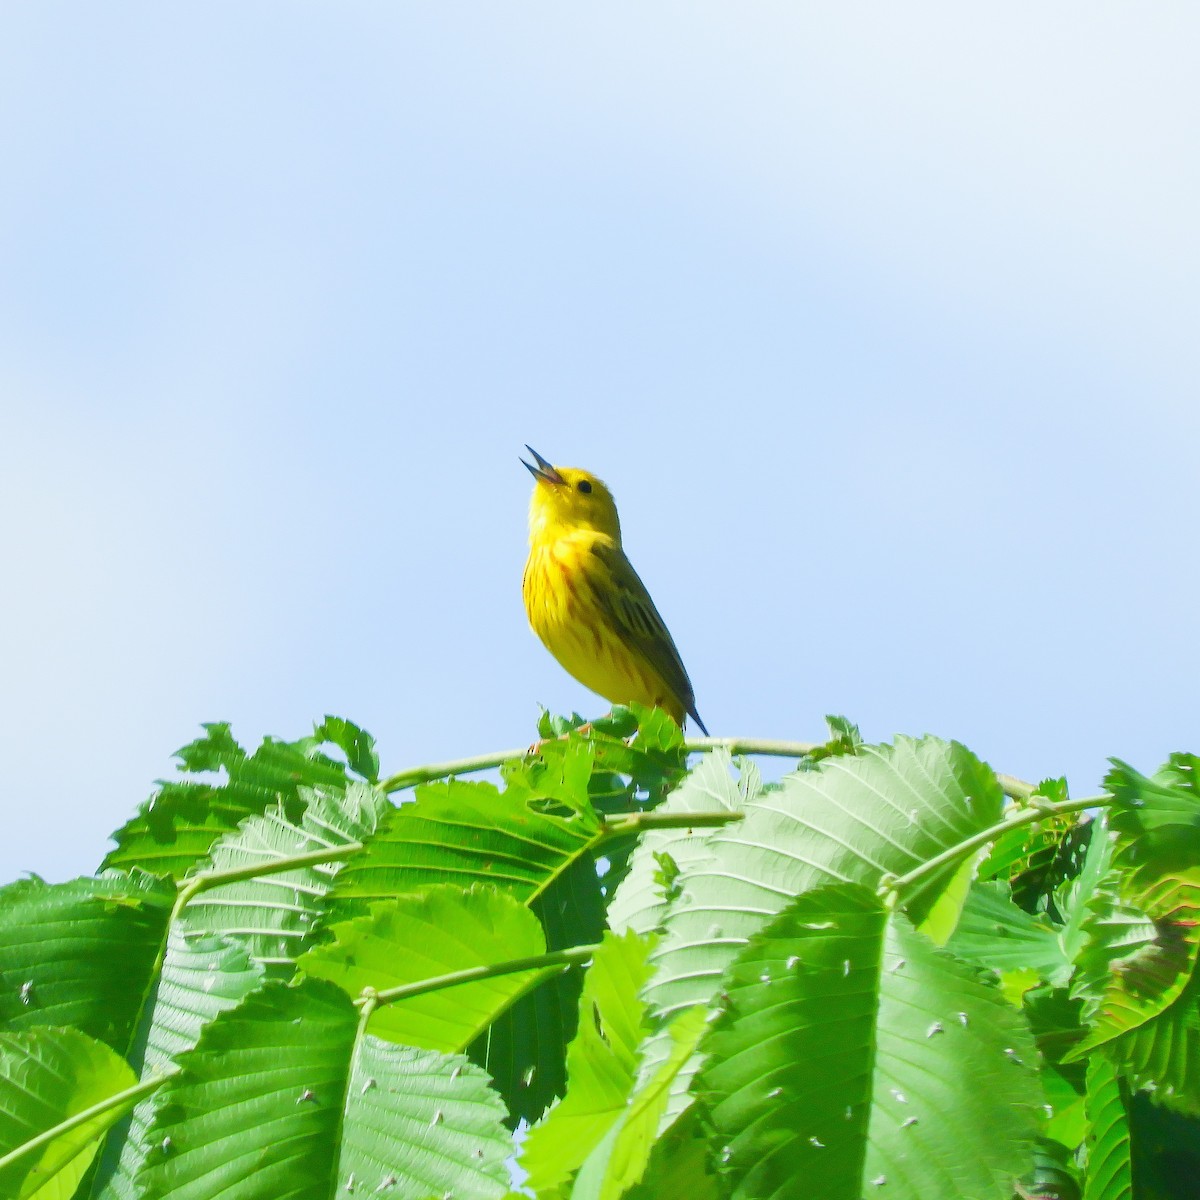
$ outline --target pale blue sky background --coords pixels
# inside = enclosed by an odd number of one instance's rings
[[[824,712],[846,712],[871,739],[928,731],[961,738],[1000,769],[1032,778],[1065,771],[1078,795],[1096,787],[1110,753],[1150,769],[1173,748],[1199,748],[1197,519],[1200,337],[1200,16],[1194,4],[996,5],[205,3],[7,5],[0,28],[0,561],[4,566],[0,712],[5,820],[0,880],[29,868],[56,879],[89,869],[201,720],[230,719],[243,740],[304,733],[326,711],[353,717],[376,733],[386,769],[528,742],[538,704],[601,712],[527,632],[519,598],[529,478],[516,459],[523,445],[602,474],[618,495],[630,553],[676,635],[713,733],[820,738]]]

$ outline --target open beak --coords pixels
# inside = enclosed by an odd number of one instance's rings
[[[566,482],[549,461],[544,458],[530,446],[526,445],[526,448],[536,461],[536,466],[530,464],[523,459],[520,460],[537,480],[556,485],[564,484]]]

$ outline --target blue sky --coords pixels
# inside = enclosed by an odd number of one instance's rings
[[[1078,795],[1096,788],[1110,753],[1150,769],[1171,750],[1200,747],[1197,656],[1200,261],[1200,19],[1193,5],[648,5],[289,3],[13,5],[0,38],[0,505],[4,587],[0,721],[6,815],[0,881],[30,869],[54,879],[89,870],[201,721],[230,719],[243,740],[303,734],[326,711],[355,718],[376,734],[386,770],[528,742],[538,705],[602,712],[528,633],[519,597],[529,477],[516,459],[524,444],[605,477],[620,503],[627,549],[675,634],[712,733],[818,739],[826,711],[849,714],[872,740],[928,731],[961,739],[1001,770],[1032,778],[1065,772]]]

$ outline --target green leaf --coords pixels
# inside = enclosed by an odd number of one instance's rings
[[[662,940],[651,957],[656,969],[645,994],[658,1015],[660,1030],[646,1050],[643,1074],[652,1071],[667,1051],[660,1027],[672,1014],[696,1003],[711,1003],[725,968],[754,934],[797,894],[833,882],[859,882],[876,887],[886,875],[899,875],[995,824],[1005,801],[992,771],[963,746],[929,737],[918,741],[900,737],[893,746],[863,747],[857,755],[832,757],[817,766],[785,777],[779,787],[747,801],[745,820],[717,831],[704,843],[708,853],[678,877],[678,896],[668,908]],[[919,924],[958,865],[952,864],[907,899],[910,916]],[[689,1102],[685,1094],[689,1070],[684,1072],[669,1115],[678,1115]]]
[[[453,780],[417,787],[415,802],[403,804],[388,816],[367,848],[340,871],[330,901],[335,919],[362,916],[370,903],[452,882],[464,888],[477,884],[497,887],[533,908],[544,923],[549,950],[597,941],[603,927],[600,891],[593,852],[605,832],[587,796],[594,749],[582,739],[574,739],[555,761],[555,769],[511,778],[502,792],[491,784]],[[573,1034],[579,983],[574,972],[551,977],[490,1026],[485,1039],[469,1051],[484,1062],[515,1117],[535,1118],[562,1089],[565,1048]]]
[[[980,864],[979,878],[983,880],[996,879],[1011,884],[1013,897],[1018,906],[1030,911],[1065,880],[1077,875],[1080,855],[1090,836],[1088,817],[1073,813],[1045,815],[1037,824],[1022,825],[1006,831],[993,842]],[[1069,798],[1066,780],[1061,778],[1042,781],[1026,803],[1061,803]]]
[[[1088,1001],[1092,1011],[1098,1008],[1105,989],[1110,983],[1114,966],[1121,970],[1120,963],[1146,952],[1152,947],[1157,935],[1157,925],[1139,908],[1120,900],[1108,887],[1096,890],[1089,902],[1081,931],[1084,941],[1076,959],[1077,971],[1071,987],[1075,995]]]
[[[528,1186],[542,1195],[566,1182],[623,1112],[635,1081],[638,1045],[645,1031],[642,1022],[644,1006],[637,996],[649,973],[645,962],[650,943],[629,930],[623,937],[607,934],[588,971],[582,991],[578,1032],[567,1052],[568,1089],[563,1100],[527,1135],[522,1154],[522,1164],[529,1173]]]
[[[1117,859],[1144,878],[1155,879],[1178,872],[1192,870],[1200,860],[1200,787],[1197,783],[1197,758],[1177,753],[1153,778],[1147,778],[1120,760],[1113,759],[1114,768],[1104,780],[1116,803],[1110,811],[1110,824],[1122,836],[1123,848]]]
[[[608,909],[608,923],[613,930],[633,929],[645,933],[657,930],[662,924],[678,876],[711,855],[705,846],[718,827],[650,830],[643,834],[631,856],[628,872],[614,893]],[[755,765],[743,760],[738,778],[731,775],[733,763],[727,750],[720,748],[704,755],[690,774],[655,811],[661,814],[690,812],[739,811],[761,792],[761,778]]]
[[[930,738],[917,741],[901,737],[893,746],[865,747],[859,756],[827,758],[818,769],[787,775],[778,789],[747,801],[745,821],[718,830],[706,841],[710,855],[680,879],[683,891],[668,913],[665,938],[654,956],[658,967],[649,997],[665,1014],[710,998],[725,967],[750,937],[797,893],[834,881],[878,884],[885,874],[900,874],[996,823],[1004,800],[993,774],[963,746]],[[938,891],[930,887],[910,899],[910,913],[917,922],[924,918]],[[944,885],[953,869],[938,878]]]
[[[175,890],[140,872],[113,874],[52,885],[34,877],[0,888],[0,1022],[10,1030],[49,1026],[73,1026],[125,1053],[163,940]]]
[[[1200,977],[1193,974],[1180,994],[1170,1005],[1150,1019],[1112,1037],[1112,1028],[1129,1020],[1129,1013],[1118,1009],[1101,1009],[1099,1021],[1091,1034],[1070,1055],[1071,1060],[1081,1058],[1098,1045],[1103,1045],[1105,1053],[1123,1068],[1123,1073],[1134,1087],[1153,1087],[1157,1101],[1194,1116],[1200,1114]]]
[[[947,944],[947,949],[963,960],[1000,973],[1029,969],[1036,971],[1041,979],[1055,986],[1066,986],[1072,974],[1072,964],[1064,953],[1058,930],[1047,918],[1032,916],[1014,904],[1007,884],[994,881],[974,884],[967,899],[959,925]]]
[[[261,982],[261,968],[250,962],[243,948],[214,935],[187,940],[178,928],[171,928],[163,964],[146,1004],[131,1059],[143,1078],[195,1045],[203,1029],[219,1014],[234,1007]],[[132,1178],[154,1147],[147,1140],[147,1128],[161,1100],[156,1094],[134,1107],[127,1126],[117,1129],[105,1149],[93,1194],[108,1200],[129,1200],[137,1195]]]
[[[181,1058],[182,1072],[165,1086],[150,1139],[159,1147],[138,1178],[148,1200],[250,1200],[251,1196],[323,1200],[335,1193],[420,1199],[449,1192],[466,1196],[501,1197],[507,1188],[504,1160],[512,1145],[499,1120],[504,1111],[478,1072],[462,1059],[358,1037],[356,1010],[344,993],[326,982],[309,980],[292,989],[273,982],[209,1025],[196,1048]]]
[[[449,1195],[481,1200],[507,1195],[509,1175],[506,1161],[513,1153],[512,1139],[504,1126],[505,1110],[501,1100],[488,1086],[487,1074],[463,1057],[389,1044],[368,1036],[361,1041],[352,1066],[338,1175],[338,1195],[365,1193],[423,1200]],[[389,1177],[396,1180],[391,1187],[384,1186]]]
[[[971,886],[976,874],[979,856],[978,852],[963,860],[929,907],[919,927],[920,932],[938,946],[944,946],[957,929],[971,890]]]
[[[678,1074],[695,1053],[696,1047],[706,1027],[704,1010],[697,1006],[678,1015],[669,1028],[670,1052],[644,1085],[634,1092],[625,1111],[582,1165],[571,1193],[572,1200],[616,1200],[642,1179],[655,1143],[656,1135]]]
[[[346,755],[349,768],[364,780],[373,784],[379,783],[379,759],[375,747],[375,738],[352,722],[340,717],[326,715],[325,720],[314,728],[314,736],[323,742],[335,745]]]
[[[628,1193],[632,1200],[721,1200],[716,1178],[709,1161],[709,1145],[697,1116],[698,1110],[695,1106],[656,1141],[642,1179]]]
[[[1113,862],[1120,888],[1119,901],[1104,893],[1093,902],[1096,919],[1086,926],[1091,938],[1081,957],[1081,985],[1094,993],[1095,980],[1107,969],[1107,982],[1096,1007],[1092,1032],[1072,1053],[1076,1060],[1101,1044],[1135,1083],[1157,1085],[1159,1097],[1188,1111],[1200,1111],[1200,982],[1197,978],[1197,962],[1200,957],[1200,795],[1196,791],[1193,762],[1188,756],[1178,755],[1151,780],[1118,762],[1107,780],[1115,798],[1108,819],[1117,836]],[[1142,916],[1153,923],[1150,935]]]
[[[104,861],[104,867],[139,867],[152,873],[182,879],[220,838],[232,832],[248,816],[260,814],[281,802],[292,820],[300,815],[300,787],[346,787],[346,766],[321,752],[329,732],[345,739],[347,729],[335,724],[319,726],[317,736],[286,742],[268,738],[249,756],[231,737],[227,723],[205,725],[206,735],[177,752],[182,772],[220,772],[225,778],[220,782],[190,778],[162,783],[136,816],[113,835],[117,844]],[[366,765],[362,747],[354,751],[361,765]]]
[[[1014,1194],[1023,1200],[1081,1200],[1081,1192],[1070,1149],[1056,1141],[1046,1138],[1037,1138],[1032,1151],[1033,1168],[1019,1179],[1020,1187]]]
[[[132,1086],[137,1081],[128,1064],[107,1046],[74,1029],[45,1028],[0,1036],[0,1157],[28,1141]],[[107,1129],[125,1114],[118,1106],[96,1116],[0,1172],[0,1195],[27,1200],[68,1200],[88,1168]]]
[[[354,1044],[357,1020],[351,1000],[330,985],[315,983],[291,990],[272,983],[213,1021],[202,1034],[196,1048],[180,1056],[181,1073],[164,1085],[147,1138],[155,1147],[136,1179],[147,1197],[205,1200],[237,1196],[330,1196],[333,1182],[333,1156],[344,1098],[348,1064]]]
[[[1044,1062],[1040,1074],[1046,1101],[1046,1121],[1043,1127],[1043,1133],[1046,1138],[1070,1147],[1078,1147],[1087,1136],[1088,1124],[1086,1108],[1086,1095],[1079,1093],[1073,1083],[1061,1069]]]
[[[562,760],[557,774],[543,776],[536,787],[522,779],[513,779],[502,792],[490,783],[451,780],[418,786],[415,801],[401,805],[385,817],[370,845],[339,873],[331,899],[342,906],[341,915],[358,915],[367,903],[451,881],[465,887],[478,883],[500,887],[524,902],[541,892],[573,862],[589,854],[603,830],[586,797],[592,762],[590,748],[581,742]]]
[[[1084,1005],[1081,999],[1072,996],[1067,989],[1043,986],[1026,992],[1022,999],[1022,1007],[1041,1054],[1047,1063],[1062,1067],[1064,1057],[1087,1033],[1083,1015]],[[1063,1072],[1071,1081],[1076,1090],[1082,1094],[1084,1074],[1082,1067],[1067,1065]]]
[[[253,961],[262,965],[268,975],[290,979],[295,958],[306,949],[325,910],[325,898],[342,864],[333,862],[279,872],[208,889],[193,897],[182,912],[181,927],[187,935],[220,934],[245,947]],[[216,842],[208,858],[197,865],[196,872],[227,871],[275,862],[282,858],[344,846],[372,836],[380,819],[393,808],[377,790],[354,782],[345,790],[300,788],[305,811],[298,824],[289,820],[283,804],[274,806],[261,815],[248,817],[237,830]]]
[[[576,753],[580,743],[588,747],[595,766],[588,782],[588,793],[593,804],[601,811],[627,811],[641,800],[658,797],[682,778],[686,771],[686,755],[682,731],[665,712],[635,704],[630,706],[615,705],[611,715],[588,722],[586,732],[577,732],[582,720],[576,716],[569,720],[544,714],[539,726],[540,741],[534,754],[506,763],[502,769],[506,781],[522,780],[536,789],[543,773],[559,774],[561,760]]]
[[[1100,1001],[1092,1032],[1076,1051],[1076,1058],[1094,1047],[1110,1042],[1128,1032],[1148,1024],[1171,1008],[1186,991],[1193,980],[1200,931],[1193,925],[1159,919],[1154,922],[1154,937],[1138,945],[1132,954],[1111,961],[1112,975]],[[1119,930],[1125,927],[1123,923],[1114,925]]]
[[[1113,843],[1108,830],[1106,813],[1100,812],[1083,827],[1088,833],[1088,839],[1077,874],[1060,884],[1053,893],[1053,901],[1063,921],[1060,937],[1064,955],[1068,960],[1078,963],[1087,941],[1089,925],[1093,919],[1095,905],[1106,900],[1112,892],[1111,872]]]
[[[1089,1126],[1087,1137],[1087,1170],[1085,1179],[1084,1200],[1133,1200],[1130,1131],[1124,1090],[1112,1064],[1101,1055],[1092,1055],[1088,1065],[1086,1107]]]
[[[901,914],[888,914],[873,894],[859,885],[824,887],[800,896],[739,954],[726,975],[727,1008],[701,1047],[708,1059],[697,1082],[723,1148],[717,1158],[735,1196],[803,1195],[810,1180],[820,1179],[822,1200],[856,1200],[886,1186],[888,1196],[944,1200],[998,1197],[1025,1165],[1038,1095],[1031,1040],[1019,1017],[979,972],[929,943]]]
[[[826,715],[826,722],[830,736],[825,743],[811,750],[804,756],[799,765],[799,769],[809,769],[821,760],[838,755],[852,755],[858,753],[864,744],[859,728],[856,724],[843,716],[835,715]]]
[[[500,963],[544,953],[546,947],[540,923],[529,909],[506,893],[475,887],[465,891],[452,884],[372,905],[370,915],[331,926],[332,942],[307,951],[297,964],[308,977],[328,979],[353,996],[368,986],[381,991],[473,967]],[[521,995],[547,974],[545,969],[514,972],[419,995],[377,1008],[368,1028],[376,1037],[417,1047],[450,1052],[461,1051]]]
[[[467,1052],[492,1076],[496,1088],[508,1106],[513,1124],[520,1120],[535,1121],[552,1101],[564,1093],[566,1085],[566,1047],[576,1033],[577,1012],[583,973],[574,970],[555,973],[513,1004]],[[590,855],[575,860],[540,893],[529,902],[545,932],[548,951],[599,943],[605,929],[603,901],[595,864]]]

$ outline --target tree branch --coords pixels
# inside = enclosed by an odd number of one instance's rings
[[[421,783],[495,768],[507,761],[524,757],[529,751],[530,747],[517,747],[511,749],[410,768],[387,777],[379,785],[386,794],[402,790]],[[723,747],[733,754],[769,757],[802,758],[820,748],[821,743],[738,737],[699,737],[685,740],[683,747],[686,753],[700,753]],[[1023,801],[1033,794],[1036,786],[1006,774],[998,774],[997,778],[1004,792],[1012,798]]]

